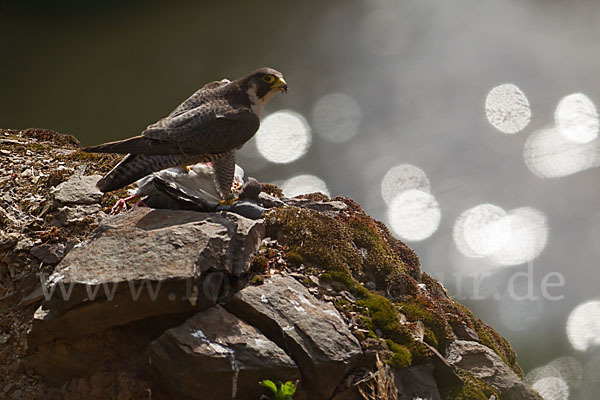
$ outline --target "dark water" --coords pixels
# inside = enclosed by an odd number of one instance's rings
[[[594,103],[600,102],[600,3],[591,1],[555,1],[417,0],[404,2],[368,0],[315,2],[281,1],[177,1],[4,2],[0,7],[0,76],[0,126],[8,128],[45,127],[72,134],[88,145],[132,136],[166,114],[203,84],[215,79],[240,77],[263,64],[282,70],[291,89],[287,96],[277,96],[267,107],[267,113],[287,108],[300,113],[312,124],[312,109],[319,98],[330,93],[345,93],[357,102],[362,116],[357,135],[342,143],[331,143],[314,132],[308,154],[291,164],[270,164],[243,152],[240,162],[248,174],[264,181],[283,180],[303,172],[323,178],[332,194],[355,198],[374,216],[385,221],[387,207],[381,196],[380,183],[386,171],[397,164],[410,163],[425,171],[442,216],[438,230],[426,240],[410,243],[419,253],[424,270],[440,278],[456,296],[513,342],[524,370],[530,370],[560,356],[573,356],[584,365],[594,357],[593,351],[575,351],[566,336],[568,314],[581,302],[598,299],[599,255],[598,168],[592,168],[560,178],[542,179],[529,171],[522,151],[529,136],[536,130],[553,124],[556,105],[563,96],[581,91]],[[513,273],[527,271],[526,264],[507,267],[485,279],[479,299],[474,299],[467,278],[459,276],[452,231],[456,219],[465,210],[482,203],[493,203],[507,210],[530,206],[547,216],[548,238],[541,255],[533,260],[536,301],[506,301],[507,285]],[[532,119],[522,132],[505,136],[488,123],[483,105],[489,90],[502,83],[514,83],[528,96]],[[566,283],[552,292],[565,295],[561,300],[548,300],[539,294],[543,277],[552,272],[562,273]]]

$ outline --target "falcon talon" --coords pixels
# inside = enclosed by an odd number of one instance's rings
[[[236,202],[240,200],[239,197],[233,197],[235,198],[221,200],[219,203],[220,206],[230,206]]]

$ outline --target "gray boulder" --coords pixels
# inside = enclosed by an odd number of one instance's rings
[[[452,365],[468,371],[478,378],[484,381],[497,389],[500,393],[502,399],[513,400],[540,400],[539,395],[524,383],[520,377],[507,365],[503,361],[496,353],[489,348],[477,342],[461,340],[456,340],[449,347],[446,354],[446,360]]]
[[[80,204],[92,204],[99,203],[102,198],[103,193],[97,189],[95,185],[102,177],[101,175],[84,176],[76,173],[68,180],[59,184],[54,190],[54,198],[55,202],[65,205]]]
[[[196,314],[181,325],[169,330],[149,345],[148,350],[151,364],[173,398],[184,397],[194,399],[222,399],[253,400],[257,399],[266,391],[257,383],[266,378],[276,381],[295,380],[299,378],[298,368],[289,356],[279,347],[254,327],[236,317],[218,305]]]
[[[37,357],[37,368],[43,371],[43,363],[53,364],[53,353],[44,345],[62,339],[94,334],[110,328],[122,326],[138,321],[171,315],[189,315],[213,305],[221,298],[229,296],[245,278],[248,273],[250,258],[265,235],[262,220],[250,220],[235,214],[210,214],[186,211],[156,210],[138,208],[130,212],[105,219],[87,242],[71,250],[49,277],[41,276],[44,301],[35,314],[28,340],[30,351],[48,351],[47,357]]]
[[[234,295],[225,305],[228,310],[257,328],[286,351],[300,368],[303,378],[303,387],[309,395],[305,398],[318,400],[330,398],[339,382],[353,366],[362,352],[359,342],[351,333],[338,312],[332,304],[323,302],[317,299],[301,284],[291,277],[281,276],[274,276],[264,281],[264,285],[247,287]]]
[[[394,381],[398,389],[398,400],[412,400],[417,398],[433,400],[441,400],[438,389],[438,385],[434,376],[434,365],[429,363],[419,365],[403,369],[394,369]]]

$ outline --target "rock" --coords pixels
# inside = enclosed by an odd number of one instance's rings
[[[36,312],[28,341],[29,347],[35,351],[45,344],[59,339],[93,334],[109,328],[160,316],[191,313],[211,306],[222,297],[230,295],[240,281],[247,275],[251,256],[265,235],[261,221],[254,221],[233,214],[219,215],[185,211],[153,210],[138,207],[131,212],[105,219],[88,242],[71,250],[43,285],[45,300]],[[51,357],[44,362],[52,363]]]
[[[284,204],[297,207],[306,208],[314,210],[319,211],[329,216],[335,217],[339,212],[347,208],[346,204],[340,201],[332,201],[326,202],[316,201],[308,199],[288,198],[283,199]]]
[[[236,398],[256,398],[268,392],[257,384],[260,379],[301,380],[295,400],[362,399],[359,391],[377,383],[377,398],[394,398],[398,390],[403,398],[437,398],[451,394],[463,399],[499,397],[492,385],[502,390],[502,398],[538,398],[521,383],[515,352],[501,336],[452,300],[443,286],[421,270],[417,255],[351,199],[339,197],[332,201],[320,193],[287,200],[276,186],[265,184],[257,200],[258,184],[245,193],[252,203],[236,202],[231,209],[218,212],[216,200],[209,210],[195,208],[185,211],[139,209],[110,218],[102,211],[116,196],[103,196],[93,188],[96,180],[121,158],[114,155],[82,155],[75,139],[42,130],[0,131],[0,137],[22,141],[13,151],[11,142],[0,146],[11,154],[0,157],[0,175],[7,178],[0,197],[0,294],[4,300],[0,345],[0,366],[5,382],[0,388],[4,397],[85,399],[198,398],[217,400]],[[41,260],[52,276],[31,274]],[[253,286],[244,289],[228,302],[230,296],[244,286],[251,273]],[[270,237],[257,252],[265,229]],[[30,307],[40,305],[32,322]],[[478,343],[481,335],[489,349]],[[69,250],[57,267],[52,266]],[[448,350],[449,363],[441,354]],[[510,360],[510,369],[500,360]]]
[[[145,353],[147,346],[169,328],[182,324],[190,315],[178,315],[166,314],[155,318],[151,318],[103,330],[93,334],[55,339],[29,351],[26,363],[26,369],[29,375],[36,375],[42,377],[45,381],[61,386],[69,382],[73,384],[73,379],[84,378],[94,387],[94,380],[103,376],[102,380],[107,380],[106,385],[117,384],[123,372],[127,375],[133,373],[139,376],[143,380],[148,378],[140,376],[140,372],[147,368],[148,357]],[[70,398],[90,398],[101,399],[118,397],[113,394],[105,393],[101,396],[103,388],[97,387],[96,395],[88,397],[84,394],[77,394]],[[119,397],[125,399],[142,397]]]
[[[434,377],[434,366],[430,363],[419,365],[403,369],[394,369],[394,379],[395,383],[398,388],[398,400],[412,400],[416,398],[434,400],[441,400],[436,381]]]
[[[21,141],[12,139],[0,139],[0,143],[2,144],[17,145],[23,145],[26,143]]]
[[[148,351],[152,365],[161,381],[165,383],[172,398],[186,397],[193,399],[223,399],[254,400],[259,398],[264,389],[258,385],[259,381],[267,378],[276,381],[294,381],[299,378],[298,368],[292,360],[284,351],[255,328],[231,314],[218,305],[196,314],[180,326],[170,329],[149,345]]]
[[[148,386],[148,382],[140,381],[133,373],[126,371],[100,371],[88,376],[74,379],[70,381],[61,388],[62,392],[69,395],[59,397],[66,399],[75,399],[98,400],[113,399],[118,400],[141,399],[149,399],[152,393]]]
[[[66,246],[63,244],[57,243],[59,244],[44,244],[37,246],[32,247],[30,251],[33,256],[43,263],[53,265],[57,264],[61,261],[65,254]]]
[[[422,342],[432,355],[431,365],[432,365],[434,369],[433,371],[437,386],[440,390],[449,387],[463,384],[462,380],[458,375],[454,369],[445,358],[441,355],[437,349],[425,342]]]
[[[456,340],[449,347],[446,354],[446,359],[452,366],[461,368],[468,371],[476,377],[484,381],[498,390],[502,399],[513,400],[540,400],[539,395],[526,385],[516,373],[502,361],[500,357],[489,348],[477,342],[461,340]]]
[[[259,201],[267,208],[281,207],[285,205],[310,209],[319,211],[329,216],[335,217],[339,212],[347,208],[347,205],[341,201],[318,201],[302,198],[278,198],[263,192],[258,197]]]
[[[263,204],[263,206],[267,208],[280,207],[286,205],[283,201],[276,197],[267,193],[263,192],[261,192],[258,197],[259,201]]]
[[[69,149],[65,149],[57,148],[59,149],[54,149],[50,152],[54,155],[59,156],[67,156],[72,154],[76,152],[76,150]]]
[[[103,196],[102,192],[97,189],[95,185],[103,177],[99,175],[84,176],[77,174],[75,174],[68,180],[58,185],[54,191],[54,200],[59,204],[92,204],[99,203]]]
[[[353,366],[362,352],[358,340],[351,334],[344,321],[332,304],[323,302],[313,297],[306,288],[291,277],[275,276],[266,280],[263,285],[247,287],[233,296],[225,306],[229,311],[256,327],[270,339],[286,350],[302,371],[304,388],[310,393],[309,399],[328,399],[340,381]]]
[[[60,227],[73,227],[79,225],[86,225],[97,220],[98,214],[102,209],[99,204],[93,204],[91,205],[80,205],[64,206],[58,209],[58,211],[51,219],[51,224]]]
[[[473,341],[478,341],[479,339],[477,332],[465,324],[461,323],[454,326],[453,325],[453,330],[457,338],[462,340]]]
[[[220,206],[216,209],[221,210],[226,210],[243,216],[247,218],[253,219],[257,219],[262,218],[267,210],[259,205],[251,201],[244,200],[242,201],[238,201],[229,206]]]

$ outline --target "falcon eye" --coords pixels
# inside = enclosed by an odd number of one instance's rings
[[[262,79],[265,83],[270,84],[274,82],[275,81],[275,77],[271,75],[266,75],[262,77]]]

